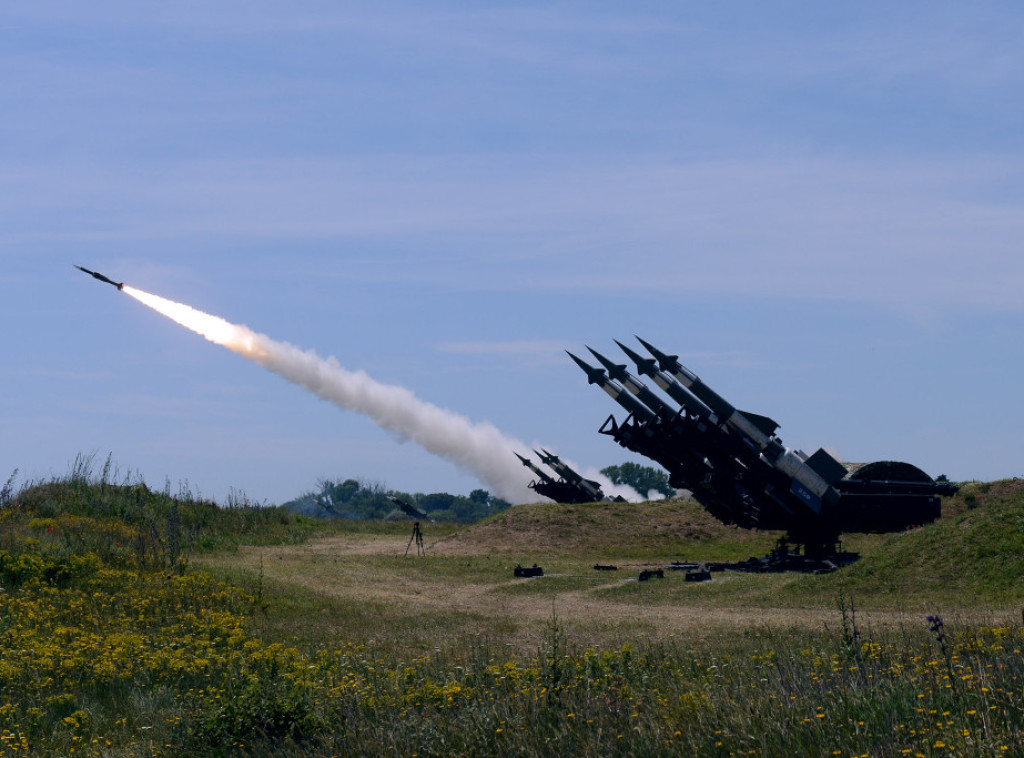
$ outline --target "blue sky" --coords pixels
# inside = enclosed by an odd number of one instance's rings
[[[811,451],[824,444],[850,462],[897,458],[958,480],[1023,476],[1021,391],[1024,261],[1024,57],[1019,52],[1024,10],[1016,3],[649,3],[639,8],[618,3],[100,3],[79,6],[42,2],[8,6],[0,17],[0,399],[2,479],[17,467],[22,479],[65,473],[76,454],[96,452],[158,487],[169,481],[222,501],[234,489],[257,501],[281,502],[312,488],[318,478],[353,477],[412,492],[470,492],[479,481],[356,414],[343,412],[81,275],[75,262],[317,353],[594,469],[636,458],[596,432],[615,407],[564,355],[591,346],[610,356],[635,333],[674,354],[738,407],[774,417],[787,444]]]

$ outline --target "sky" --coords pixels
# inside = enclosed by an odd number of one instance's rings
[[[958,481],[1023,476],[1024,216],[1024,7],[1017,3],[655,2],[651,3],[123,2],[5,4],[0,24],[0,481],[17,469],[19,483],[67,473],[79,455],[113,460],[117,475],[216,499],[280,503],[314,489],[319,480],[352,478],[402,491],[467,493],[483,485],[478,476],[358,412],[342,410],[76,271],[75,263],[321,356],[591,470],[640,459],[597,431],[609,414],[626,415],[564,354],[594,348],[618,360],[614,339],[634,345],[637,334],[680,360],[737,407],[774,417],[786,444],[811,453],[821,445],[849,462],[901,459]]]

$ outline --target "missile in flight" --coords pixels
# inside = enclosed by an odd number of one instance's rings
[[[97,272],[92,271],[76,264],[74,264],[76,268],[90,275],[97,280],[110,284],[116,287],[119,291],[123,291],[124,283],[118,283]]]

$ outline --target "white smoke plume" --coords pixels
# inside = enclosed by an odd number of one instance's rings
[[[215,343],[229,349],[342,409],[364,414],[381,427],[416,443],[429,452],[445,459],[479,479],[496,495],[513,503],[536,502],[539,496],[527,487],[529,474],[512,453],[529,451],[531,447],[502,433],[489,422],[473,422],[461,415],[419,399],[407,388],[379,383],[363,372],[344,369],[334,357],[323,358],[312,351],[306,351],[185,305],[124,285],[123,292]],[[631,488],[613,484],[601,473],[583,474],[599,482],[607,496],[620,495],[631,501],[644,500]]]

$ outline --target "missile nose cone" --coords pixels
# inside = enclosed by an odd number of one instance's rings
[[[659,350],[650,343],[635,335],[638,340],[658,362],[660,369],[667,371],[672,371],[678,363],[678,356],[674,355],[669,355]]]
[[[611,377],[622,380],[625,380],[626,364],[616,364],[606,357],[588,346],[588,349],[594,356],[605,368]]]
[[[650,376],[654,374],[656,362],[653,358],[645,358],[627,346],[615,340],[616,343],[629,359],[633,361],[637,367],[638,371],[642,374]]]
[[[650,343],[636,335],[635,336],[636,338],[651,354],[653,356],[660,359],[664,354]]]
[[[587,375],[589,384],[598,384],[603,382],[605,378],[604,371],[591,366],[567,350],[566,352],[574,361]]]

